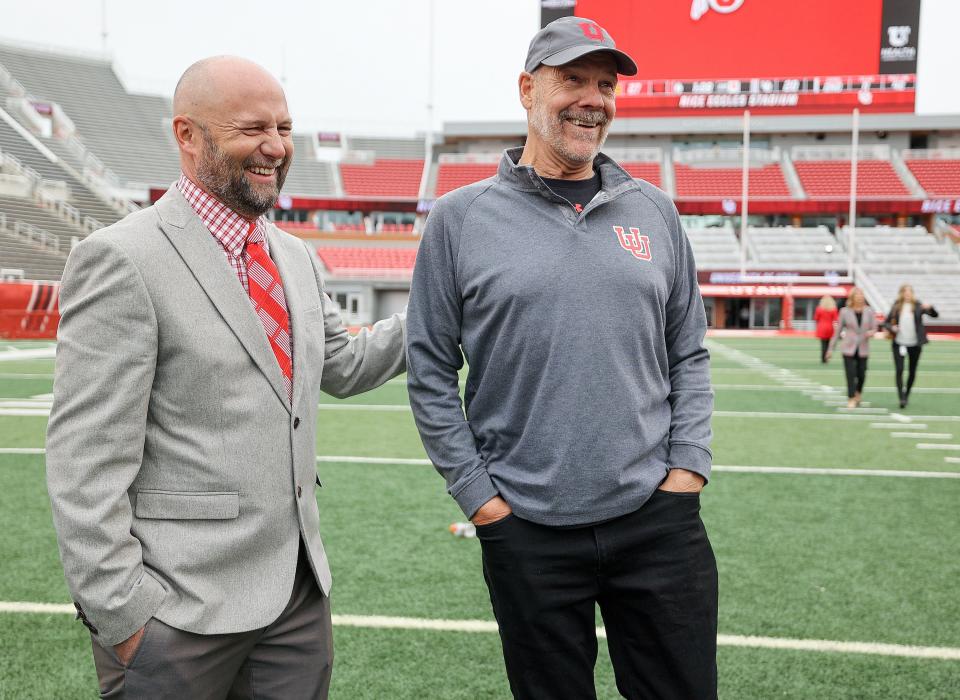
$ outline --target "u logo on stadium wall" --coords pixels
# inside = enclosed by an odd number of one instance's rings
[[[612,226],[617,236],[620,244],[623,249],[631,253],[636,259],[650,261],[652,257],[649,236],[640,235],[640,228],[630,227],[626,232],[622,226]]]
[[[693,0],[690,11],[690,15],[693,20],[698,20],[706,14],[711,9],[721,14],[728,14],[736,11],[743,5],[745,0]]]

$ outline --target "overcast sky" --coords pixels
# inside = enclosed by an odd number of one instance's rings
[[[106,6],[107,47],[128,90],[171,95],[178,77],[189,64],[202,57],[225,53],[246,56],[284,78],[296,129],[403,134],[411,134],[428,128],[430,36],[434,37],[435,127],[445,120],[522,120],[525,116],[516,97],[516,83],[530,38],[539,28],[539,0],[314,0],[310,2],[230,0],[171,0],[148,2],[141,0],[0,0],[0,38],[96,52],[102,50],[102,8]],[[433,31],[431,35],[430,5],[434,6]]]
[[[526,117],[518,102],[516,83],[530,39],[539,27],[539,0],[312,0],[308,2],[224,0],[0,0],[0,38],[97,52],[102,49],[102,7],[106,8],[107,48],[123,81],[130,90],[170,95],[178,77],[195,59],[228,52],[253,59],[284,79],[296,130],[344,131],[355,134],[411,135],[428,129],[430,42],[432,36],[435,104],[433,127],[438,130],[444,121],[523,121]],[[929,114],[960,114],[957,66],[960,62],[956,33],[960,23],[960,0],[922,0],[917,112]],[[435,6],[431,30],[430,5]]]

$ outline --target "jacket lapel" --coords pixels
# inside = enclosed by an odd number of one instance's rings
[[[264,375],[289,411],[290,406],[281,371],[261,323],[254,313],[247,294],[228,264],[222,249],[176,188],[172,186],[156,205],[161,221],[160,227],[177,251],[217,310]]]
[[[293,282],[297,277],[295,273],[295,251],[291,251],[285,246],[280,233],[272,224],[267,224],[266,231],[270,254],[280,274],[287,306],[290,324],[291,348],[293,363],[293,405],[296,405],[303,390],[306,358],[304,356],[306,345],[303,335],[305,331],[304,322],[305,302],[297,286]]]

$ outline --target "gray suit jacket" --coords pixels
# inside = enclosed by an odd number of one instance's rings
[[[218,244],[174,187],[155,204],[83,240],[70,254],[63,277],[53,406],[47,434],[47,482],[69,591],[105,645],[124,641],[153,616],[181,630],[206,634],[246,631],[270,624],[289,602],[301,535],[319,586],[328,591],[332,580],[319,533],[319,515],[315,495],[315,430],[320,390],[342,398],[370,389],[404,370],[404,320],[397,315],[354,337],[348,334],[333,303],[324,292],[315,256],[304,243],[270,225],[267,232],[271,256],[279,269],[289,309],[293,347],[293,404],[289,402],[277,361],[248,298]]]
[[[858,349],[860,358],[869,356],[869,342],[878,330],[878,325],[875,313],[867,304],[863,310],[861,321],[857,322],[855,313],[850,307],[845,307],[840,310],[834,334],[829,343],[829,349],[831,353],[839,340],[840,350],[844,356],[853,356]]]

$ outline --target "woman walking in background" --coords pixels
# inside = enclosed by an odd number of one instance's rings
[[[928,340],[922,317],[925,314],[935,318],[939,315],[932,305],[921,304],[916,298],[912,286],[905,284],[899,288],[897,297],[886,318],[883,325],[893,336],[892,348],[895,368],[895,376],[900,408],[906,408],[910,392],[914,383],[922,347]],[[904,391],[902,376],[905,356],[909,358],[907,383]]]
[[[874,311],[866,303],[862,290],[853,286],[848,293],[846,306],[840,310],[836,329],[830,341],[826,355],[828,361],[836,344],[840,340],[846,376],[848,399],[847,408],[854,408],[860,405],[867,366],[869,351],[869,341],[878,328]]]
[[[834,333],[834,327],[838,318],[838,312],[836,303],[832,296],[824,295],[815,310],[814,317],[816,324],[815,336],[820,340],[821,348],[821,362],[826,364],[829,342]]]

